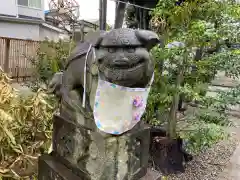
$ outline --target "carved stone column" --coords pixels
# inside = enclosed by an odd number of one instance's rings
[[[53,161],[56,161],[66,168],[71,170],[75,175],[81,179],[98,180],[135,180],[139,179],[145,175],[147,171],[148,164],[149,138],[150,134],[149,128],[141,124],[138,125],[128,133],[120,136],[114,136],[96,131],[95,132],[86,128],[77,126],[70,121],[66,120],[59,116],[54,116],[54,123],[53,146]],[[47,175],[42,172],[42,165],[44,160],[40,159],[40,163],[39,180],[42,180]],[[49,177],[54,173],[45,170]]]

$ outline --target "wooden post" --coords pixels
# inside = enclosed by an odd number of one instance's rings
[[[103,25],[102,21],[103,17],[102,19],[102,2],[103,4],[102,0],[99,0],[99,29],[102,30],[103,30],[102,23]]]
[[[124,19],[125,10],[126,8],[126,4],[124,3],[118,2],[116,3],[115,16],[115,20],[114,29],[121,28],[122,28],[123,23]],[[123,1],[126,2],[128,1]]]
[[[85,36],[84,32],[84,28],[85,30],[84,24],[81,24],[80,26],[81,38],[81,42],[84,42],[84,34]]]
[[[99,20],[100,30],[106,30],[107,24],[106,20],[107,16],[107,0],[99,0]]]
[[[9,61],[10,63],[9,59],[10,45],[10,39],[6,38],[5,41],[5,51],[4,55],[5,53],[4,60],[4,71],[5,73],[9,73]]]
[[[139,28],[142,29],[143,29],[143,9],[140,9],[139,7]]]
[[[103,0],[102,5],[102,19],[103,17],[102,21],[103,25],[102,23],[103,30],[105,30],[106,32],[107,26],[107,0]]]

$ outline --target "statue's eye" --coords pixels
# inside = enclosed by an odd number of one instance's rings
[[[112,53],[116,52],[116,48],[108,48],[108,52],[111,53]]]
[[[126,48],[126,51],[129,53],[134,53],[135,52],[135,48]]]

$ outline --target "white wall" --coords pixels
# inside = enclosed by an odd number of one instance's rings
[[[14,22],[0,22],[0,37],[6,37],[10,38],[34,40],[38,41],[45,40],[46,36],[49,40],[58,41],[60,38],[62,33],[59,32],[53,29],[37,24],[18,23]]]
[[[17,2],[17,0],[6,0],[3,2],[1,2],[0,7],[0,14],[8,15],[13,16],[17,16],[18,14],[27,16],[39,18],[44,19],[44,0],[41,0],[42,7],[38,9],[39,8],[32,8],[18,5]],[[0,0],[2,1],[4,0]]]
[[[3,2],[1,2],[0,7],[0,14],[3,14],[13,16],[17,16],[18,12],[17,4],[17,0],[7,0],[6,2],[6,0]]]
[[[60,33],[56,31],[46,27],[40,26],[39,33],[39,40],[45,40],[45,38],[48,38],[49,40],[58,41],[60,38]]]
[[[26,39],[39,40],[39,25],[35,24],[17,23],[4,22],[0,22],[0,35],[1,37],[5,37],[21,39]]]
[[[33,8],[22,6],[18,6],[18,14],[21,15],[33,17],[44,19],[44,11],[43,9],[39,9]]]

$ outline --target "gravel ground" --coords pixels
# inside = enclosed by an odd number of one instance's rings
[[[230,158],[239,142],[239,138],[236,137],[239,136],[235,133],[232,133],[229,139],[221,141],[215,145],[211,148],[195,157],[192,161],[187,164],[186,167],[185,173],[173,175],[169,176],[168,180],[218,180],[219,175],[224,169],[228,163]]]

